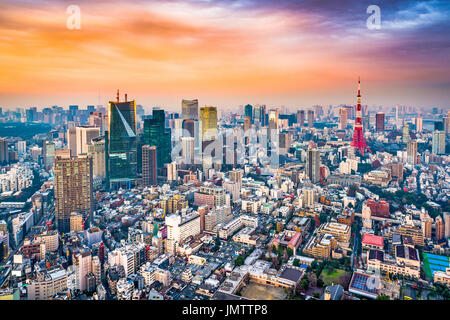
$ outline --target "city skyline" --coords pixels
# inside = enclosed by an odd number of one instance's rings
[[[77,105],[106,105],[118,88],[146,107],[159,106],[170,111],[179,111],[181,99],[199,99],[199,106],[210,105],[234,110],[247,103],[286,107],[291,110],[316,105],[354,105],[355,78],[362,76],[364,95],[362,105],[392,107],[398,104],[422,108],[438,107],[446,110],[450,94],[449,56],[450,42],[444,31],[449,27],[450,5],[444,1],[399,1],[381,4],[381,30],[371,30],[366,26],[368,4],[357,1],[324,2],[268,1],[137,1],[129,2],[109,0],[94,4],[84,1],[77,1],[81,11],[80,30],[68,30],[66,10],[70,3],[63,1],[6,1],[1,4],[0,36],[3,40],[0,45],[2,79],[0,83],[0,99],[3,109]]]
[[[77,0],[3,0],[0,9],[0,300],[71,300],[92,305],[101,300],[138,301],[137,306],[149,303],[167,318],[275,318],[290,309],[303,316],[300,309],[314,301],[344,301],[343,306],[377,300],[450,300],[450,49],[450,0],[402,0],[373,2],[357,0]]]

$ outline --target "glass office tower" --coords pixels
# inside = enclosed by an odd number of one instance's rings
[[[193,100],[189,100],[183,99],[182,102],[182,119],[198,120],[198,101],[197,99]]]
[[[250,120],[253,125],[254,123],[253,112],[253,108],[252,105],[248,104],[244,107],[244,116],[246,117],[250,117]]]
[[[171,133],[170,129],[165,129],[165,114],[164,110],[153,110],[152,117],[151,119],[144,119],[144,129],[143,142],[145,145],[156,146],[158,151],[157,154],[157,160],[158,168],[163,168],[165,163],[171,163]]]
[[[202,141],[216,140],[218,135],[217,120],[218,120],[217,115],[217,108],[212,106],[206,106],[200,108],[200,117],[201,133],[201,137]]]
[[[108,179],[110,184],[127,185],[135,184],[137,177],[137,156],[136,121],[136,101],[132,101],[118,102],[110,101],[109,106],[108,141],[107,147],[109,156]]]

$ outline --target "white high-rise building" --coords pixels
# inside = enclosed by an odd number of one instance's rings
[[[450,214],[449,212],[445,212],[447,213],[444,213],[444,217],[445,233],[445,238],[450,238]]]
[[[233,202],[234,201],[236,201],[240,199],[240,196],[241,186],[239,182],[229,181],[225,181],[223,184],[223,188],[229,192],[231,194]]]
[[[315,190],[310,188],[303,189],[304,206],[309,208],[313,206],[315,202]]]
[[[169,181],[173,181],[177,180],[177,167],[176,162],[172,162],[172,163],[165,164],[165,165],[167,169],[167,180]]]
[[[416,120],[416,131],[418,132],[422,132],[423,130],[423,118],[421,117],[417,117]]]
[[[194,164],[194,149],[195,141],[193,137],[183,137],[181,138],[182,154],[183,161],[186,165],[190,165]]]
[[[446,136],[444,131],[435,130],[433,133],[432,138],[432,153],[435,154],[440,155],[445,154],[445,150]]]
[[[26,152],[26,141],[18,141],[16,144],[16,148],[19,156],[23,156]]]
[[[190,236],[195,236],[201,233],[200,224],[200,216],[197,212],[182,216],[173,214],[166,217],[165,221],[167,228],[167,235],[166,248],[167,252],[172,253],[174,252],[176,242],[177,243],[181,243]]]
[[[413,140],[410,140],[407,144],[407,157],[406,162],[409,164],[416,165],[417,163],[417,141]]]
[[[68,130],[67,135],[68,144],[68,148],[71,152],[71,156],[77,156],[82,153],[88,153],[88,146],[91,142],[92,139],[98,137],[100,134],[100,128],[96,127],[84,126],[80,126],[78,127],[72,128]]]
[[[94,256],[92,259],[92,272],[95,276],[96,281],[96,285],[101,284],[101,275],[102,277],[101,270],[101,264],[98,256]]]
[[[86,275],[92,272],[92,258],[91,253],[90,251],[86,251],[81,253],[80,253],[75,256],[75,261],[74,261],[76,277],[77,288],[81,291],[87,290],[87,286]]]

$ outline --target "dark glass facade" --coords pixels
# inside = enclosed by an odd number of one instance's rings
[[[135,183],[137,176],[137,150],[136,127],[136,105],[135,101],[129,101],[127,102],[110,102],[109,107],[109,128],[108,132],[109,138],[109,168],[108,177],[110,183]]]
[[[248,104],[249,105],[246,105],[244,109],[245,109],[244,112],[246,117],[250,117],[252,125],[254,123],[253,114],[253,109],[252,105]]]
[[[153,110],[152,119],[144,119],[144,130],[143,143],[152,146],[156,146],[158,150],[157,155],[158,159],[157,160],[158,168],[163,168],[165,163],[171,163],[171,133],[170,129],[165,129],[165,115],[164,110]]]

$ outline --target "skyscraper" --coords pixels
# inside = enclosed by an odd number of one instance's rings
[[[183,120],[182,127],[182,129],[187,130],[185,131],[189,132],[189,137],[195,137],[195,126],[196,122],[195,120],[187,119],[188,120]]]
[[[312,128],[314,125],[314,110],[308,110],[307,113],[308,127]]]
[[[136,131],[137,127],[136,122],[136,101],[127,101],[127,94],[124,102],[119,102],[119,91],[117,91],[117,101],[110,101],[108,111],[109,119],[108,132],[106,142],[107,155],[109,163],[107,166],[107,184],[126,184],[130,185],[136,181],[137,175],[137,150]]]
[[[171,132],[169,128],[165,129],[165,114],[164,110],[158,110],[154,109],[152,115],[152,119],[144,119],[144,126],[143,143],[150,146],[157,146],[157,168],[163,168],[165,163],[166,164],[171,162]]]
[[[97,127],[100,129],[100,133],[102,136],[107,129],[108,131],[108,119],[106,115],[101,112],[97,111],[95,111],[90,113],[89,118],[89,126],[93,127]]]
[[[170,119],[168,120],[169,124],[169,127],[168,127],[171,131],[171,144],[175,144],[178,143],[183,135],[183,123],[187,121],[196,121],[194,120],[185,120],[178,118],[174,118],[176,119]]]
[[[303,110],[298,110],[297,113],[297,122],[301,127],[304,126],[305,118],[305,111]]]
[[[444,131],[444,122],[442,121],[434,121],[434,130],[437,131]]]
[[[408,143],[410,139],[409,126],[409,124],[405,124],[403,127],[402,132],[402,139],[403,143]]]
[[[253,114],[253,109],[252,105],[248,104],[244,107],[245,112],[244,110],[244,116],[246,117],[250,117],[250,120],[252,124],[254,123]]]
[[[407,163],[409,164],[416,165],[417,163],[417,141],[413,140],[410,140],[407,144]]]
[[[93,138],[91,142],[88,146],[88,154],[92,157],[93,167],[93,177],[97,177],[106,178],[106,168],[105,161],[106,163],[105,152],[105,136],[98,136],[100,137]]]
[[[92,159],[85,154],[74,157],[70,156],[70,150],[57,150],[55,156],[55,167],[54,171],[55,177],[54,185],[55,203],[55,213],[57,229],[63,233],[70,231],[70,214],[74,211],[87,215],[93,206],[92,179]]]
[[[43,144],[43,148],[42,150],[44,165],[47,168],[51,168],[49,167],[53,166],[55,158],[55,143],[54,143],[50,141],[44,141]]]
[[[418,132],[422,132],[423,128],[423,118],[421,117],[417,117],[416,120],[416,131]]]
[[[155,146],[144,145],[142,148],[142,182],[144,186],[148,186],[157,185],[157,147]]]
[[[200,108],[200,117],[201,133],[202,141],[206,141],[215,140],[218,134],[217,123],[217,108],[212,106],[206,106]]]
[[[444,127],[444,131],[447,136],[450,132],[450,117],[448,114],[448,116],[443,118]],[[450,115],[450,110],[449,113]]]
[[[235,169],[229,172],[230,179],[231,181],[239,183],[240,186],[242,184],[243,172],[244,171],[237,169]]]
[[[195,154],[198,155],[201,151],[201,146],[199,130],[199,121],[197,120],[183,120],[182,129],[183,127],[184,136],[187,137],[193,137],[194,139],[194,146]]]
[[[315,190],[311,188],[306,188],[302,190],[303,192],[304,206],[308,208],[309,208],[313,206],[315,201]]]
[[[279,135],[279,151],[281,155],[284,155],[288,153],[289,149],[291,146],[291,135],[287,132],[281,132]]]
[[[84,126],[77,126],[79,127],[72,128],[68,130],[68,147],[70,150],[72,156],[77,156],[82,153],[88,153],[88,146],[91,142],[92,139],[98,137],[100,134],[100,127]]]
[[[266,107],[267,106],[263,105],[261,106],[260,107],[260,118],[261,126],[265,126],[267,125],[266,118]]]
[[[8,140],[3,138],[0,138],[0,165],[9,163],[9,153],[8,144]]]
[[[19,157],[21,157],[25,155],[26,151],[26,141],[17,141],[16,143],[16,147]]]
[[[445,234],[445,238],[450,238],[450,212],[445,212],[444,215]]]
[[[26,116],[27,122],[30,122],[37,121],[37,109],[36,107],[32,107],[32,108],[26,110]],[[1,115],[1,111],[0,113]]]
[[[316,149],[308,149],[307,153],[306,166],[306,175],[308,178],[312,183],[316,183],[320,181],[320,152]]]
[[[198,103],[198,99],[191,100],[187,100],[183,99],[182,102],[182,119],[197,120],[199,119]]]
[[[444,222],[441,216],[440,215],[436,217],[435,222],[435,233],[436,241],[438,241],[444,238],[445,236],[445,231]]]
[[[340,121],[339,124],[339,129],[341,130],[345,130],[347,127],[348,118],[347,109],[345,108],[341,108],[339,109],[340,113],[339,117]]]
[[[444,131],[435,130],[433,133],[432,138],[432,153],[438,155],[445,154],[445,150],[446,136]]]
[[[400,182],[403,181],[403,163],[391,163],[390,168],[391,166],[391,174],[392,178]]]
[[[385,128],[385,114],[382,112],[378,112],[376,115],[376,132],[384,132]]]
[[[252,121],[250,116],[245,116],[244,121],[244,131],[246,131],[250,129],[252,125]]]
[[[269,111],[269,119],[268,117],[269,123],[269,129],[278,129],[279,114],[278,109],[272,109],[270,110]]]
[[[72,121],[76,121],[76,118],[78,110],[78,105],[70,105],[69,108],[69,119],[67,120]]]
[[[395,107],[395,116],[396,124],[398,123],[399,115],[399,107],[397,104]]]
[[[183,160],[185,165],[189,166],[193,164],[194,162],[194,145],[195,141],[193,137],[183,137],[182,139],[181,137],[182,149],[182,154]]]
[[[264,126],[264,123],[263,106],[257,105],[255,105],[253,112],[253,123],[257,123],[257,122],[261,125],[259,126]]]
[[[85,251],[74,254],[74,266],[75,274],[77,281],[77,288],[82,292],[88,288],[87,275],[92,272],[92,256],[90,250],[85,250]]]
[[[370,117],[368,115],[364,115],[362,118],[363,130],[371,131],[370,130]]]
[[[430,239],[432,238],[432,226],[433,220],[428,214],[427,216],[423,218],[422,224],[422,228],[424,235],[425,238]]]

